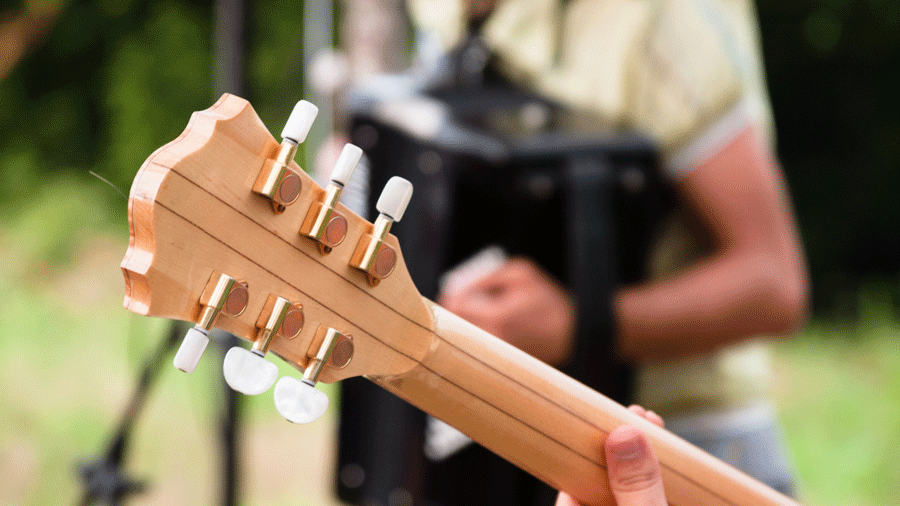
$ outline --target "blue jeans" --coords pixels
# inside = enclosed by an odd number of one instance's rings
[[[768,403],[757,403],[746,407],[716,411],[669,416],[665,420],[667,429],[710,454],[726,462],[775,489],[789,496],[794,494],[795,484],[791,467],[789,463],[782,433],[776,419],[774,410]]]

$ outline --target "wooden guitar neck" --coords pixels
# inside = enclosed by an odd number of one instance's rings
[[[457,428],[476,441],[555,488],[568,491],[584,505],[609,504],[613,502],[607,480],[603,443],[610,431],[623,424],[636,426],[646,433],[659,459],[669,504],[675,506],[721,506],[798,505],[794,501],[666,431],[632,413],[623,407],[564,374],[431,303],[435,323],[434,336],[429,354],[411,371],[395,376],[369,378],[379,385],[425,411]]]

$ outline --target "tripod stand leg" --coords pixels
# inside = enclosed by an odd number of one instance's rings
[[[101,459],[96,461],[80,464],[78,469],[84,490],[80,504],[86,506],[98,501],[105,505],[117,505],[129,495],[141,491],[145,488],[145,483],[131,479],[122,468],[127,451],[129,439],[134,425],[146,401],[148,392],[164,366],[167,357],[176,346],[186,327],[183,322],[172,321],[166,337],[144,364],[140,374],[136,389],[132,396],[128,406]]]
[[[223,376],[220,382],[223,393],[223,403],[220,418],[221,442],[222,488],[221,492],[222,498],[221,505],[226,506],[233,506],[237,504],[239,489],[239,456],[240,398],[237,392],[230,388]],[[225,334],[223,339],[219,340],[222,357],[230,349],[235,346],[239,346],[240,339],[230,334]]]

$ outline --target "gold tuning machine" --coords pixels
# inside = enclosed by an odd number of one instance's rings
[[[282,297],[270,295],[263,309],[257,322],[258,331],[257,338],[253,345],[252,349],[263,354],[267,353],[272,341],[277,334],[289,340],[293,339],[299,335],[303,328],[304,322],[304,316],[302,305],[298,303],[293,303]]]
[[[253,191],[270,199],[273,209],[277,213],[283,213],[286,207],[296,201],[302,191],[302,180],[299,174],[290,167],[296,153],[299,144],[305,140],[318,112],[318,108],[310,102],[303,100],[296,104],[281,135],[283,139],[276,158],[266,160],[253,187]]]
[[[327,365],[339,369],[346,367],[352,359],[354,351],[352,336],[340,332],[333,328],[321,324],[311,345],[310,351],[315,350],[315,354],[309,354],[310,361],[304,371],[303,380],[309,382],[316,383],[323,369]]]
[[[288,376],[283,377],[275,384],[274,395],[276,409],[288,420],[295,423],[309,423],[321,417],[328,408],[329,400],[325,393],[315,388],[318,378],[326,365],[338,368],[346,367],[352,359],[354,350],[352,338],[332,328],[323,325],[319,327],[310,349],[314,355],[310,355],[310,359],[301,380]]]
[[[352,265],[366,273],[369,284],[374,287],[383,279],[387,277],[393,272],[397,259],[397,252],[391,247],[383,243],[393,223],[400,221],[411,199],[413,188],[410,182],[402,178],[394,176],[388,181],[376,205],[379,215],[374,224],[372,233],[363,236],[360,240],[351,261]]]
[[[325,197],[323,201],[313,203],[309,210],[300,230],[301,234],[309,237],[316,241],[322,254],[327,254],[344,240],[348,227],[346,218],[334,209],[337,204],[344,187],[349,180],[362,155],[362,150],[357,146],[350,144],[346,144],[342,151],[330,178],[330,182],[325,189]]]
[[[287,339],[293,339],[302,331],[304,320],[302,305],[291,302],[284,298],[270,295],[257,321],[259,331],[251,351],[238,346],[232,347],[226,354],[223,364],[223,373],[227,383],[236,391],[249,395],[257,395],[269,389],[277,381],[278,370],[275,364],[264,358],[275,336],[279,335]]]
[[[241,315],[246,308],[249,300],[249,293],[247,284],[225,274],[214,272],[201,295],[200,302],[203,308],[199,322],[188,331],[174,359],[174,364],[178,369],[189,373],[194,370],[208,343],[208,333],[219,314],[235,317]]]

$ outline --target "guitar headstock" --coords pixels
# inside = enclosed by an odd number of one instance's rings
[[[346,148],[327,188],[321,188],[292,161],[296,145],[304,140],[316,108],[302,101],[287,124],[281,145],[274,139],[247,101],[227,93],[212,108],[194,113],[184,133],[152,154],[136,174],[129,200],[130,243],[122,264],[126,285],[124,307],[139,314],[197,322],[185,340],[201,342],[210,326],[217,327],[254,342],[254,355],[245,352],[225,365],[235,373],[270,351],[307,373],[316,368],[312,381],[331,382],[354,376],[393,376],[414,368],[430,346],[433,324],[430,310],[418,293],[406,269],[396,238],[388,233],[392,220],[401,216],[412,188],[401,182],[387,188],[378,206],[382,214],[373,225],[338,203],[340,191],[361,153],[355,146]],[[175,362],[195,362],[203,347],[186,343]]]

